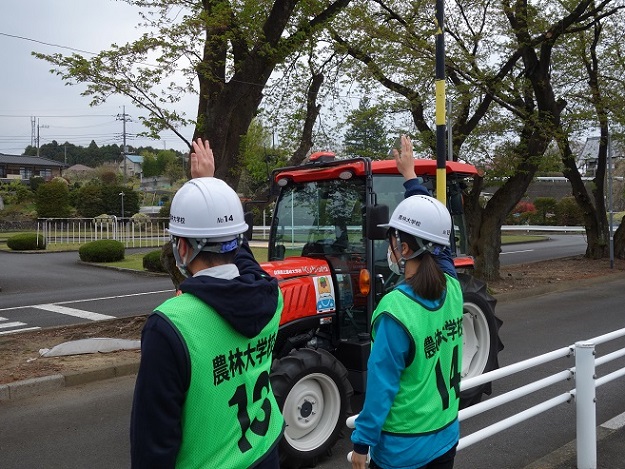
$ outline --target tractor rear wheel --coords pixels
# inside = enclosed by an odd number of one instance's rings
[[[353,392],[346,369],[334,356],[322,349],[301,348],[293,351],[288,355],[274,363],[271,375],[271,384],[275,396],[284,416],[286,427],[279,449],[281,469],[294,469],[302,467],[310,467],[315,466],[321,456],[329,455],[332,447],[341,436],[351,406],[350,402]]]
[[[499,336],[499,331],[502,321],[495,316],[496,299],[488,293],[485,283],[467,274],[457,274],[461,285],[464,299],[463,332],[463,358],[462,375],[463,379],[474,377],[498,368],[498,352],[504,348]],[[483,394],[491,394],[492,390],[491,382],[462,391],[460,397],[460,407],[464,408],[474,404],[480,402]]]

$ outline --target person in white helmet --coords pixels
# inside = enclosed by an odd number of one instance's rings
[[[449,248],[452,223],[448,210],[443,204],[422,192],[413,175],[412,146],[405,136],[402,140],[402,154],[395,153],[398,167],[407,180],[405,184],[407,191],[414,190],[422,193],[410,196],[398,204],[387,225],[389,242],[388,259],[390,269],[405,276],[405,280],[383,297],[372,316],[372,347],[368,365],[368,377],[363,408],[355,422],[355,429],[351,437],[353,444],[352,465],[354,469],[365,469],[368,452],[371,458],[369,468],[452,469],[459,435],[458,415],[461,371],[463,302],[461,289],[453,268],[445,253]]]
[[[136,383],[131,418],[131,460],[133,468],[232,468],[279,469],[278,443],[283,433],[284,421],[270,386],[269,377],[272,355],[283,303],[277,281],[264,272],[254,258],[242,234],[248,230],[239,197],[226,183],[214,177],[214,160],[208,144],[198,140],[191,156],[192,178],[176,193],[171,205],[169,230],[177,266],[186,278],[180,285],[181,294],[164,302],[148,317],[142,333],[141,360]]]

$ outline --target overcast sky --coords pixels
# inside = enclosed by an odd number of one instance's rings
[[[89,107],[89,98],[79,95],[86,88],[82,85],[66,86],[61,78],[50,73],[51,63],[31,57],[31,52],[72,54],[71,48],[97,53],[113,43],[124,44],[140,35],[135,27],[139,19],[134,8],[121,1],[107,0],[2,0],[2,14],[0,18],[0,63],[2,67],[0,74],[0,154],[22,154],[26,146],[31,144],[32,131],[31,118],[38,122],[41,145],[56,140],[60,145],[66,141],[86,147],[93,139],[99,145],[122,144],[123,122],[116,117],[122,114],[122,106],[126,105],[126,113],[135,121],[126,123],[127,144],[135,146],[150,145],[156,148],[172,148],[186,152],[186,145],[171,132],[163,133],[160,141],[132,137],[143,129],[136,118],[142,112],[134,108],[127,98],[112,97],[103,106]],[[195,118],[195,103],[188,99],[188,109],[176,108]],[[189,140],[192,136],[192,128],[183,132]],[[88,58],[93,56],[82,54]]]

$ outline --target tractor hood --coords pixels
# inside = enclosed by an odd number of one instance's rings
[[[300,319],[323,314],[330,314],[336,312],[336,294],[329,264],[324,260],[305,257],[293,257],[286,260],[263,263],[261,265],[266,272],[277,279],[284,298],[284,308],[280,324],[285,324]]]
[[[267,273],[279,280],[283,280],[296,277],[315,275],[330,275],[330,269],[327,261],[320,259],[314,259],[306,257],[292,257],[282,261],[278,261],[262,263],[261,266]]]

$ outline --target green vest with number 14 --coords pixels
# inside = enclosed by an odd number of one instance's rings
[[[176,468],[200,468],[243,469],[251,467],[276,445],[282,434],[284,421],[270,386],[269,377],[273,350],[284,300],[279,292],[278,308],[272,319],[256,337],[249,339],[235,331],[215,310],[191,294],[186,293],[168,300],[157,308],[156,313],[164,315],[179,331],[188,349],[191,365],[191,379],[183,410],[182,421],[182,442],[176,461]]]
[[[457,279],[445,274],[447,284],[443,303],[439,308],[431,309],[416,298],[408,285],[401,284],[382,298],[372,316],[372,324],[383,314],[391,316],[400,323],[409,335],[413,345],[414,355],[403,371],[400,380],[400,386],[382,430],[389,433],[409,435],[418,435],[439,431],[456,420],[458,411],[460,378],[462,369],[462,333],[463,301],[461,288]]]

